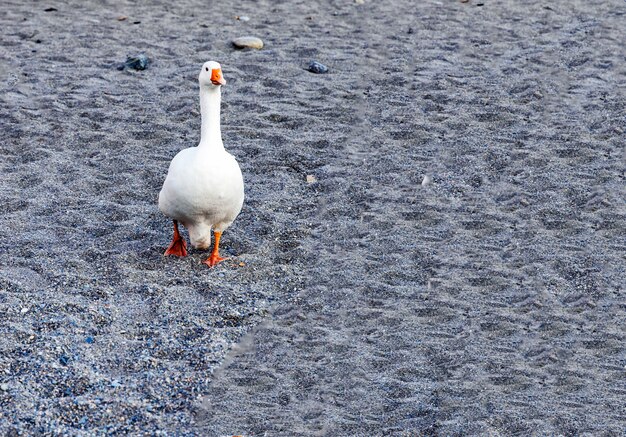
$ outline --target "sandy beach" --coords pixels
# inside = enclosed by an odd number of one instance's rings
[[[332,0],[131,2],[6,0],[0,4],[0,435],[85,435],[312,436],[621,435],[626,428],[624,376],[626,367],[625,255],[626,3],[622,1]],[[231,258],[212,270],[202,263],[210,252],[195,250],[182,259],[162,256],[171,238],[171,222],[157,210],[157,197],[172,157],[199,141],[198,72],[208,59],[220,62],[227,82],[222,91],[222,131],[225,148],[239,159],[247,194],[242,213],[222,237],[222,253]],[[144,71],[117,68],[127,57],[144,53],[151,61]],[[249,35],[263,39],[263,49],[234,49],[232,39]],[[328,74],[313,74],[305,68],[313,59],[329,67]]]

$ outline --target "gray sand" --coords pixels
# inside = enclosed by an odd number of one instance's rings
[[[620,1],[452,1],[354,1],[160,2],[142,7],[114,2],[4,2],[0,6],[1,165],[0,182],[0,434],[164,433],[175,435],[619,435],[626,429],[624,263],[626,218],[624,172],[626,2]],[[180,149],[198,144],[200,122],[196,80],[200,64],[209,59],[221,61],[228,84],[223,91],[222,130],[226,146],[240,160],[248,196],[241,215],[223,237],[223,252],[233,258],[212,270],[200,263],[209,253],[194,251],[185,260],[162,257],[171,236],[171,223],[157,210],[156,199],[170,160]],[[115,65],[143,51],[153,61],[145,71],[118,71]],[[236,51],[230,39],[248,34],[263,38],[265,49]],[[305,69],[311,59],[327,64],[331,73],[316,76]],[[425,174],[432,175],[432,184],[421,186]]]

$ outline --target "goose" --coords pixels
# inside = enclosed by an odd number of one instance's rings
[[[215,236],[214,246],[210,255],[203,263],[213,267],[225,259],[219,255],[219,244],[222,233],[230,226],[241,211],[244,199],[244,185],[241,170],[235,158],[225,150],[222,140],[220,126],[221,88],[226,82],[223,77],[221,65],[213,60],[203,64],[199,77],[201,117],[201,138],[198,146],[182,150],[171,161],[165,181],[159,194],[158,203],[161,212],[173,220],[174,231],[172,241],[164,255],[184,257],[188,254],[186,242],[179,232],[178,222],[187,228],[192,246],[198,249],[208,249],[211,243],[211,229]]]

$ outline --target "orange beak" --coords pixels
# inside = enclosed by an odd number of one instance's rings
[[[212,71],[211,78],[211,82],[215,85],[225,85],[226,83],[225,79],[223,78],[221,69],[213,69]]]

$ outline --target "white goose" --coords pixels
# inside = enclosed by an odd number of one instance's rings
[[[203,262],[211,267],[224,260],[219,254],[219,243],[222,232],[230,226],[241,210],[244,198],[244,190],[242,174],[238,164],[234,157],[225,150],[222,142],[220,124],[221,86],[226,83],[223,78],[220,63],[209,61],[203,65],[199,77],[201,114],[202,118],[200,142],[198,146],[185,149],[178,153],[171,162],[166,179],[159,195],[159,209],[167,216],[173,219],[174,227],[173,240],[164,255],[187,256],[186,243],[178,231],[178,221],[188,229],[192,247],[206,250],[211,244],[211,229],[215,230],[215,242],[211,255]]]

